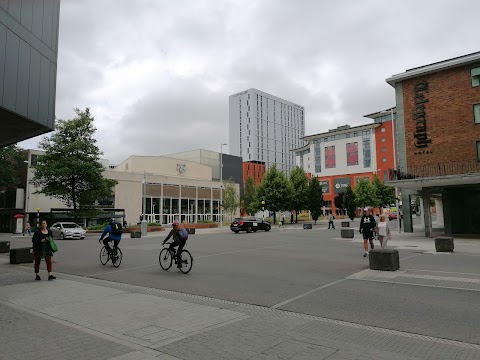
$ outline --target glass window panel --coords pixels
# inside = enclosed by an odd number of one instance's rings
[[[211,212],[211,204],[210,200],[205,200],[205,214],[210,214]]]
[[[480,86],[480,67],[476,67],[471,69],[471,78],[472,86],[477,87],[475,86]]]
[[[170,213],[174,214],[178,214],[179,212],[179,199],[172,199],[172,212]]]
[[[474,107],[474,117],[475,123],[480,123],[480,104],[475,104]]]
[[[168,214],[171,213],[171,198],[164,198],[163,201],[163,212],[164,214]]]
[[[146,200],[146,206],[145,213],[147,214],[151,214],[151,202],[152,204],[151,200],[153,200],[149,197],[147,197]]]
[[[205,211],[204,200],[199,200],[197,201],[198,211],[197,209],[198,213],[199,214],[203,214]]]
[[[183,214],[188,213],[188,199],[181,199],[181,211]]]

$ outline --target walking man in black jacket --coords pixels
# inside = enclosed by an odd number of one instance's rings
[[[367,257],[368,255],[368,243],[370,242],[371,249],[374,250],[374,246],[373,241],[374,231],[376,224],[374,217],[370,213],[369,208],[364,208],[364,214],[361,219],[359,232],[363,234],[364,246],[365,254],[362,256]]]

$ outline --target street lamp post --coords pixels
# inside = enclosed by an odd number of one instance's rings
[[[265,218],[265,211],[264,213],[265,209],[265,201],[263,200],[261,201],[262,207],[262,220],[266,219]]]
[[[394,165],[394,169],[397,170],[396,149],[396,140],[395,127],[395,123],[393,113],[393,106],[390,110],[391,119],[392,125],[393,153]],[[395,187],[395,198],[397,211],[397,215],[398,229],[399,233],[401,233],[401,216],[399,207],[398,192],[398,187]]]
[[[144,175],[142,187],[142,195],[143,207],[142,211],[143,215],[142,214],[141,229],[141,236],[146,238],[147,234],[147,229],[146,210],[146,173],[144,170]]]
[[[223,146],[224,146],[228,145],[225,143],[221,143],[220,150],[220,180],[221,184],[220,189],[220,226],[224,225],[223,224]]]

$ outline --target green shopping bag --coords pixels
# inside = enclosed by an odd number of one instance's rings
[[[52,237],[49,237],[50,247],[52,251],[52,253],[53,253],[58,251],[58,247],[56,243],[54,241]]]

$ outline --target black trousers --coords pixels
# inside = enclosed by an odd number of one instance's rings
[[[175,247],[178,246],[177,256],[177,260],[176,264],[181,258],[180,257],[181,252],[185,246],[187,241],[175,240],[171,243],[170,242],[169,248],[171,251],[174,250]]]
[[[107,237],[107,238],[103,240],[103,243],[108,252],[110,253],[112,249],[111,248],[109,244],[110,241],[113,241],[114,243],[114,248],[116,249],[118,247],[120,240],[113,240]]]
[[[328,225],[328,229],[330,229],[332,226],[334,230],[335,228],[335,226],[333,221],[329,221]]]

